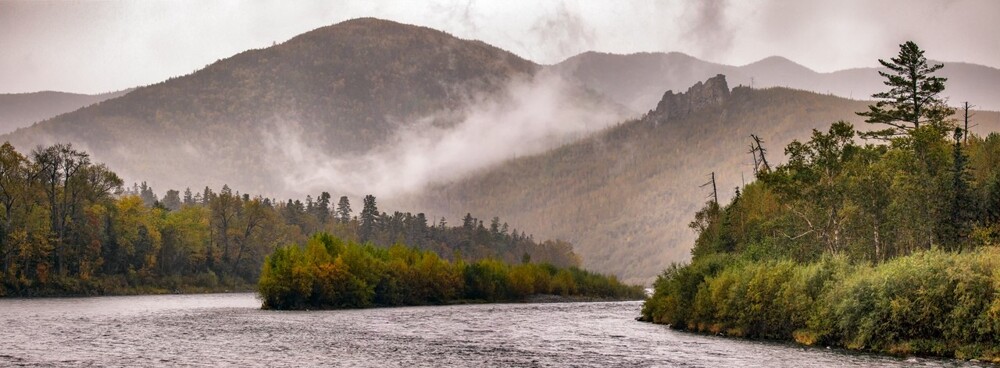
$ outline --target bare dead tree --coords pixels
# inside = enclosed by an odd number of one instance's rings
[[[712,172],[711,175],[711,180],[708,182],[699,186],[701,188],[703,188],[709,185],[711,185],[712,189],[712,193],[710,197],[710,198],[714,199],[713,200],[717,207],[719,204],[717,193],[716,181],[714,172]]]
[[[754,156],[755,168],[755,174],[757,174],[761,165],[765,171],[770,171],[770,166],[766,159],[766,149],[762,145],[763,140],[754,134],[749,135],[754,140],[751,144],[751,152]]]
[[[969,126],[970,118],[976,114],[972,113],[970,115],[970,110],[976,106],[972,105],[968,102],[964,102],[963,109],[964,107],[964,119],[963,140],[964,138],[963,144],[968,144],[968,138],[970,133],[969,129],[972,128]],[[971,126],[975,128],[975,125]]]

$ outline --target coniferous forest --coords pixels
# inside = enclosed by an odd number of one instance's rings
[[[968,134],[964,111],[958,114],[938,97],[948,81],[933,74],[942,66],[928,63],[918,45],[907,41],[893,59],[881,61],[886,91],[872,96],[878,101],[860,114],[871,126],[861,132],[849,123],[836,122],[826,131],[814,131],[808,142],[795,141],[786,147],[787,162],[772,168],[759,164],[756,181],[736,190],[733,200],[724,206],[710,200],[689,225],[698,233],[690,264],[670,266],[656,281],[654,295],[643,305],[642,319],[680,329],[750,337],[793,340],[806,345],[834,346],[904,355],[917,354],[1000,361],[1000,226],[1000,134],[994,133],[984,137]]]
[[[336,200],[327,192],[301,200],[280,201],[232,191],[227,185],[216,192],[207,187],[199,192],[170,190],[160,199],[145,183],[124,187],[122,179],[105,165],[92,162],[88,154],[65,144],[40,147],[25,155],[8,144],[0,145],[0,267],[0,296],[91,295],[234,290],[254,289],[266,255],[287,244],[304,244],[316,232],[326,232],[344,240],[385,248],[399,243],[438,254],[444,259],[466,261],[489,259],[505,263],[539,262],[561,267],[579,267],[580,261],[569,243],[557,240],[535,241],[533,237],[493,218],[487,223],[468,214],[455,226],[449,226],[446,219],[428,219],[423,213],[379,212],[375,196],[365,196],[360,211],[355,211],[346,195]]]

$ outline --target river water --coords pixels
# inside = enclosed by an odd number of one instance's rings
[[[0,299],[0,366],[163,366],[242,367],[247,366],[440,367],[702,367],[959,366],[971,363],[952,360],[902,359],[778,343],[746,341],[672,331],[663,326],[636,322],[642,302],[468,305],[333,311],[263,311],[253,294],[212,294],[44,299]]]

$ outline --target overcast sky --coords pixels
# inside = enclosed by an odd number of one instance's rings
[[[313,29],[358,17],[376,17],[441,29],[462,38],[482,40],[547,65],[588,50],[618,53],[678,51],[714,62],[742,65],[773,55],[781,55],[820,72],[876,65],[876,59],[894,55],[900,42],[912,39],[928,51],[929,58],[947,61],[966,61],[1000,68],[1000,0],[934,1],[909,0],[769,1],[734,0],[730,1],[530,1],[214,1],[20,1],[0,0],[0,94],[45,90],[96,93],[149,84],[188,73],[243,50],[267,46]]]

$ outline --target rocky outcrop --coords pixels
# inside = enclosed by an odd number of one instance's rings
[[[724,75],[719,74],[703,82],[699,82],[691,87],[685,92],[676,94],[671,90],[667,91],[654,110],[649,112],[648,116],[658,122],[680,119],[694,112],[724,104],[731,94]]]

